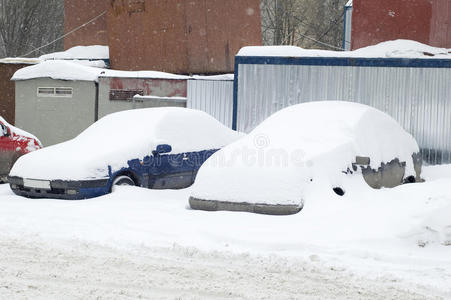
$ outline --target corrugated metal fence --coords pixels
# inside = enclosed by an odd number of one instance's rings
[[[417,139],[425,161],[434,164],[451,162],[451,60],[364,59],[272,58],[254,57],[237,57],[236,70],[236,106],[235,125],[239,131],[248,132],[273,113],[283,108],[295,104],[315,100],[343,100],[363,103],[377,108],[391,115],[409,132]]]
[[[208,113],[227,126],[231,128],[232,126],[233,104],[233,80],[192,80],[188,80],[187,101],[187,107],[204,111]]]

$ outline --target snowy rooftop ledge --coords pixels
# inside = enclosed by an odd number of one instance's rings
[[[15,81],[39,78],[50,78],[60,80],[70,80],[93,81],[98,82],[99,77],[110,77],[133,78],[146,78],[182,80],[191,78],[189,76],[185,76],[155,71],[122,71],[99,68],[85,65],[84,63],[79,61],[57,60],[48,60],[38,64],[20,69],[15,73],[11,79]]]
[[[432,59],[451,59],[451,49],[441,48],[437,48],[414,41],[408,40],[396,40],[379,43],[379,44],[362,48],[352,51],[337,51],[321,50],[305,49],[294,46],[254,46],[244,47],[238,52],[237,56],[251,56],[274,57],[337,57],[372,58],[409,58]]]
[[[31,65],[36,64],[40,62],[40,60],[35,58],[27,58],[16,57],[12,58],[6,58],[0,59],[0,63],[7,64],[29,64]]]

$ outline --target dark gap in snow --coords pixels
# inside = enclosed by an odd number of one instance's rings
[[[336,194],[340,196],[344,196],[345,192],[342,188],[338,187],[334,187],[333,190]]]

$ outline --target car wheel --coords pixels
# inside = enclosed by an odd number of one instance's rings
[[[136,185],[132,178],[128,177],[130,176],[123,175],[115,178],[112,184],[113,188],[115,186],[121,185],[119,186],[134,186]]]

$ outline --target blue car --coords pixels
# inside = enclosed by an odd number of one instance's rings
[[[199,168],[211,155],[224,146],[238,139],[240,134],[226,127],[209,115],[200,111],[182,108],[152,108],[126,111],[109,115],[96,122],[72,140],[36,151],[23,156],[15,163],[8,177],[11,188],[15,194],[32,198],[83,199],[95,197],[110,193],[114,185],[132,185],[155,189],[179,189],[188,187],[193,183]]]

